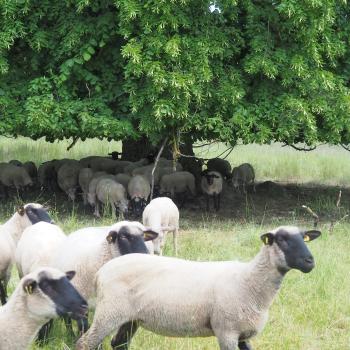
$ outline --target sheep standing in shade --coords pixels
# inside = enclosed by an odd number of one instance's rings
[[[0,182],[4,186],[5,194],[8,197],[8,193],[7,189],[11,188],[15,188],[17,192],[21,195],[26,187],[33,185],[33,182],[26,169],[21,166],[10,164],[6,164],[8,165],[3,166],[0,173]]]
[[[35,163],[31,161],[28,161],[22,164],[23,168],[24,168],[28,171],[27,172],[33,181],[36,180],[38,173],[37,167],[36,167]]]
[[[52,266],[63,271],[72,270],[76,271],[76,275],[73,284],[81,294],[88,302],[90,307],[94,306],[95,287],[94,282],[95,275],[99,268],[108,261],[118,256],[133,253],[149,253],[145,245],[145,241],[154,240],[159,234],[147,228],[139,222],[121,221],[110,227],[96,227],[84,228],[70,234],[64,242],[59,246],[53,260]],[[79,332],[81,332],[87,329],[87,317],[78,321]]]
[[[0,226],[0,245],[1,249],[0,260],[0,297],[2,305],[6,303],[7,293],[7,284],[10,277],[12,265],[14,261],[14,257],[17,244],[24,230],[28,227],[40,221],[52,222],[51,218],[48,214],[46,210],[42,205],[34,203],[29,203],[22,207],[6,222]]]
[[[86,315],[87,309],[87,303],[76,290],[69,281],[74,277],[74,271],[67,272],[66,274],[56,269],[46,267],[41,268],[22,278],[6,305],[0,308],[0,348],[4,350],[19,350],[28,349],[42,325],[49,319],[67,314],[69,314],[73,317],[82,317]]]
[[[226,262],[204,262],[188,261],[174,258],[135,254],[114,259],[103,266],[96,275],[97,296],[94,320],[89,330],[78,340],[77,349],[94,349],[103,339],[114,331],[118,332],[112,341],[112,349],[128,348],[132,337],[139,326],[162,335],[181,337],[197,337],[216,336],[221,350],[250,350],[249,340],[262,331],[268,319],[268,310],[279,290],[284,277],[289,270],[294,268],[308,274],[314,267],[314,259],[305,243],[319,237],[321,233],[315,230],[305,231],[295,227],[283,226],[261,236],[264,245],[256,257],[251,261],[246,263],[230,261]]]
[[[142,219],[144,225],[151,228],[160,234],[153,242],[154,246],[154,253],[162,255],[163,248],[165,244],[165,240],[167,232],[173,232],[173,242],[175,255],[177,255],[177,238],[179,226],[179,211],[176,205],[170,198],[166,197],[160,197],[154,199],[148,204],[143,212]]]
[[[75,201],[77,188],[78,188],[78,180],[79,172],[82,166],[79,161],[73,160],[67,160],[60,166],[57,172],[57,181],[59,186],[61,190],[65,192],[70,200]]]
[[[93,178],[94,172],[91,168],[81,168],[79,172],[78,179],[78,183],[82,191],[83,201],[84,206],[86,206],[88,203],[88,198],[87,200],[89,189],[89,184],[92,178]]]
[[[213,159],[209,159],[207,163],[207,167],[208,171],[215,171],[219,172],[222,176],[224,178],[227,180],[231,178],[231,166],[229,162],[227,160],[219,158],[211,158]]]
[[[217,212],[220,208],[220,200],[221,194],[223,187],[223,179],[220,173],[216,171],[203,171],[202,174],[201,184],[201,188],[206,197],[206,207],[208,212],[209,210],[209,198],[213,196],[214,208]]]
[[[115,211],[116,218],[120,214],[126,217],[128,210],[128,201],[126,195],[126,191],[123,185],[119,183],[112,179],[103,178],[97,182],[96,190],[96,194],[97,200],[95,206],[95,211],[94,215],[97,217],[100,217],[99,208],[99,204],[102,203],[105,205],[109,203]]]
[[[252,184],[253,186],[254,192],[255,190],[255,186],[254,182],[255,178],[255,174],[254,169],[251,164],[247,163],[243,163],[237,167],[233,168],[232,173],[232,182],[233,186],[236,191],[239,191],[239,188],[242,187],[244,193],[246,193],[246,186]]]
[[[132,214],[136,217],[140,217],[145,207],[149,197],[151,188],[150,189],[150,184],[146,177],[142,175],[134,175],[130,180],[128,184],[128,193],[130,197],[130,210]]]

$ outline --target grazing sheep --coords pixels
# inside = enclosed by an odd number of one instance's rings
[[[308,274],[314,267],[314,259],[304,241],[310,241],[320,236],[319,230],[303,231],[296,227],[283,226],[261,236],[264,245],[257,256],[249,262],[245,263],[232,261],[220,262],[204,262],[188,261],[174,258],[135,254],[114,259],[103,266],[96,275],[97,298],[94,319],[90,329],[78,340],[77,349],[94,349],[108,335],[117,330],[117,334],[112,341],[113,349],[128,349],[132,337],[140,326],[161,335],[183,337],[199,337],[216,336],[221,350],[250,349],[249,340],[263,330],[268,318],[268,310],[283,281],[284,275],[293,268]]]
[[[223,180],[222,176],[219,172],[215,171],[204,171],[202,173],[201,188],[206,197],[206,201],[207,211],[209,211],[209,197],[212,196],[213,198],[214,204],[214,208],[217,212],[220,208],[220,200],[221,194],[223,187]]]
[[[222,176],[224,178],[227,180],[231,178],[231,171],[232,171],[230,163],[227,160],[219,158],[213,158],[207,161],[207,170],[210,171],[215,171],[219,172]]]
[[[33,182],[26,169],[22,167],[11,164],[7,164],[6,166],[1,167],[0,177],[0,181],[5,189],[5,195],[8,195],[7,188],[15,188],[17,192],[21,194],[24,189],[29,186],[33,186]]]
[[[0,308],[0,347],[4,350],[19,350],[28,349],[42,325],[49,319],[68,314],[75,318],[85,316],[87,311],[87,303],[76,290],[72,285],[70,281],[74,276],[74,270],[64,273],[56,269],[45,267],[37,270],[29,274],[22,278],[6,305]]]
[[[75,201],[77,188],[78,188],[78,178],[80,170],[82,166],[79,161],[71,160],[63,163],[59,168],[57,172],[57,181],[59,186],[67,195],[70,200]]]
[[[41,187],[41,188],[52,192],[56,191],[57,187],[58,187],[57,182],[57,174],[54,167],[54,161],[49,161],[41,164],[38,169],[38,180]]]
[[[255,190],[255,186],[254,182],[255,178],[255,174],[254,169],[251,164],[247,163],[243,163],[237,167],[233,168],[232,173],[232,183],[235,190],[239,191],[240,186],[241,187],[243,188],[243,192],[246,193],[246,187],[249,183],[253,185],[254,192]]]
[[[10,277],[11,270],[14,259],[15,250],[18,242],[24,230],[29,226],[41,221],[52,222],[52,220],[45,209],[40,204],[34,203],[30,203],[18,209],[16,213],[6,222],[0,226],[0,245],[1,249],[0,260],[0,297],[2,305],[6,303],[7,293],[7,284]]]
[[[57,248],[57,252],[53,260],[53,266],[63,271],[74,269],[76,272],[76,277],[72,283],[82,295],[89,303],[89,307],[94,305],[93,300],[95,293],[94,281],[95,275],[99,268],[108,261],[121,255],[132,253],[149,253],[144,242],[155,239],[158,234],[145,226],[138,222],[121,221],[110,227],[92,227],[81,229],[70,234],[60,247]],[[87,330],[87,319],[82,319],[79,323],[79,330]]]
[[[55,254],[59,245],[63,244],[63,242],[67,237],[59,226],[46,222],[39,222],[26,228],[18,242],[15,254],[15,260],[20,278],[27,274],[32,272],[38,268],[44,266],[50,266],[53,255]]]
[[[169,195],[173,199],[175,198],[175,194],[183,194],[187,195],[188,191],[190,192],[192,196],[196,195],[195,177],[190,173],[186,171],[182,171],[166,175],[163,175],[160,181],[160,195]],[[185,199],[185,195],[180,206],[181,207],[183,206]]]
[[[170,198],[166,197],[160,197],[152,200],[145,208],[143,212],[142,219],[144,225],[153,229],[160,234],[153,242],[154,246],[154,253],[162,255],[162,251],[165,244],[166,233],[173,231],[173,243],[174,247],[175,255],[177,255],[177,237],[179,226],[179,211],[176,205]]]
[[[115,210],[115,214],[117,218],[119,214],[126,215],[128,210],[128,202],[125,189],[123,185],[119,183],[112,179],[102,178],[97,182],[96,191],[96,195],[97,199],[95,207],[95,211],[94,215],[97,217],[100,217],[99,208],[99,203],[107,204],[109,203]]]
[[[126,190],[128,188],[128,184],[131,178],[132,177],[127,174],[123,173],[118,173],[120,174],[115,175],[115,178],[117,182],[123,185]]]
[[[28,161],[22,164],[23,168],[25,168],[32,180],[36,179],[38,175],[38,171],[36,166],[34,162],[30,161]]]
[[[82,191],[83,200],[83,204],[86,206],[88,204],[88,200],[89,184],[94,174],[94,171],[90,168],[81,168],[79,172],[78,179],[78,183]]]
[[[96,202],[97,201],[96,194],[96,188],[98,183],[102,178],[115,180],[115,175],[104,173],[106,172],[99,171],[95,173],[94,173],[89,183],[88,190],[87,199],[89,204],[94,208],[95,208]]]
[[[147,203],[150,193],[151,187],[150,189],[150,184],[146,177],[142,175],[134,175],[130,180],[128,184],[128,193],[130,197],[130,207],[131,213],[135,215],[136,217],[140,217]]]

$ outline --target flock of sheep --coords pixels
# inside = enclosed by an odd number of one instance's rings
[[[173,198],[178,194],[196,195],[196,175],[161,157],[157,168],[146,159],[134,163],[100,157],[88,157],[80,160],[62,160],[43,163],[36,173],[31,163],[0,163],[0,180],[7,195],[7,188],[13,186],[20,192],[37,180],[48,191],[62,190],[74,201],[79,187],[85,204],[93,204],[96,216],[100,216],[100,205],[109,203],[126,217],[131,213],[142,216],[142,221],[119,221],[111,226],[82,228],[67,235],[52,220],[46,208],[37,203],[29,203],[19,208],[7,222],[0,226],[0,300],[3,305],[0,309],[0,348],[11,350],[27,349],[35,340],[41,344],[49,341],[53,319],[62,317],[68,332],[74,334],[72,319],[77,322],[78,335],[76,350],[96,349],[112,333],[111,348],[127,350],[139,326],[164,336],[193,337],[216,336],[221,350],[251,350],[249,340],[263,330],[268,318],[268,311],[286,273],[293,268],[306,273],[314,268],[314,259],[305,243],[319,237],[321,233],[315,230],[306,231],[293,226],[282,226],[260,236],[263,245],[259,253],[249,262],[200,262],[162,256],[166,235],[172,231],[175,256],[177,253],[177,237],[180,219],[178,207],[166,194]],[[220,210],[220,196],[224,181],[230,181],[234,187],[246,191],[246,186],[254,183],[254,169],[247,163],[231,170],[226,161],[216,159],[207,165],[207,169],[199,174],[199,186],[208,199],[213,198],[215,210]],[[21,280],[9,298],[7,288],[14,264]],[[160,196],[148,202],[153,181]],[[94,313],[91,327],[88,322],[88,311]]]
[[[22,163],[17,160],[13,160],[8,163],[0,163],[0,185],[4,197],[8,197],[10,188],[15,189],[16,194],[23,195],[31,187],[36,185],[51,193],[61,189],[71,201],[77,200],[77,193],[82,195],[84,205],[92,205],[95,217],[99,217],[101,212],[101,205],[109,204],[116,212],[116,216],[123,215],[126,219],[129,214],[139,218],[150,197],[152,184],[154,188],[152,196],[167,196],[173,199],[182,197],[182,204],[186,198],[194,198],[199,191],[206,195],[208,211],[210,198],[212,196],[215,210],[220,210],[220,198],[223,187],[223,182],[226,181],[236,189],[246,191],[246,186],[254,183],[255,175],[253,167],[249,164],[245,163],[231,170],[231,165],[226,159],[214,158],[207,162],[207,167],[204,171],[190,168],[184,169],[181,163],[174,164],[172,160],[160,158],[155,166],[154,159],[149,157],[133,162],[99,156],[89,156],[79,160],[67,159],[54,160],[45,162],[37,168],[33,162]]]
[[[115,334],[111,342],[112,349],[128,349],[133,336],[139,326],[165,336],[216,336],[221,350],[250,349],[249,340],[262,330],[268,319],[268,311],[286,273],[293,268],[306,273],[314,268],[314,260],[305,243],[320,236],[320,232],[315,230],[305,231],[296,227],[282,226],[261,236],[263,246],[255,258],[246,263],[232,261],[220,262],[199,262],[154,255],[154,251],[161,255],[166,232],[173,231],[175,238],[179,227],[179,210],[170,198],[160,197],[152,200],[143,211],[143,223],[136,221],[121,221],[111,226],[83,228],[67,235],[54,223],[44,207],[36,203],[30,203],[18,209],[12,217],[0,227],[0,297],[3,305],[0,309],[0,349],[16,350],[28,348],[33,341],[45,342],[50,340],[50,331],[54,317],[63,317],[68,331],[73,333],[72,319],[77,321],[79,336],[75,349],[96,349],[109,334]],[[10,277],[13,263],[15,264],[21,280],[9,299],[7,293],[7,284]],[[93,321],[89,329],[88,310],[94,311]]]

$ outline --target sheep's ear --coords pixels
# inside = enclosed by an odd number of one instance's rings
[[[144,241],[148,241],[156,239],[158,237],[159,233],[150,229],[147,228],[143,231],[144,235]]]
[[[67,280],[72,280],[76,274],[76,272],[74,271],[68,271],[65,273],[67,278],[69,279]]]
[[[37,282],[33,279],[29,278],[23,282],[23,289],[28,295],[32,294],[37,286]]]
[[[18,208],[17,211],[19,215],[23,216],[25,214],[25,210],[24,206],[22,206]]]
[[[261,239],[265,245],[272,245],[274,241],[274,235],[271,233],[267,233],[260,236]]]
[[[107,236],[106,239],[109,244],[111,244],[115,242],[116,241],[117,233],[116,231],[110,231]]]
[[[306,231],[303,235],[303,238],[305,242],[308,242],[313,240],[317,238],[321,235],[321,232],[317,230],[308,230],[310,231]]]

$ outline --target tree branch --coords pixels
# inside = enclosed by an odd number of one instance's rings
[[[305,205],[302,205],[302,208],[306,210],[309,214],[311,214],[314,219],[314,228],[316,228],[318,224],[319,220],[319,219],[318,215],[314,212],[313,212],[311,208]]]
[[[307,152],[315,150],[317,146],[314,146],[310,148],[301,147],[303,148],[301,148],[291,144],[285,143],[282,147],[288,146],[293,148],[294,149],[298,151],[303,151]]]
[[[73,140],[71,144],[67,147],[67,151],[69,151],[76,143],[79,139],[80,138],[76,136],[72,138],[74,139]]]
[[[340,144],[343,149],[345,149],[345,150],[350,152],[350,148],[344,145],[345,144]]]

